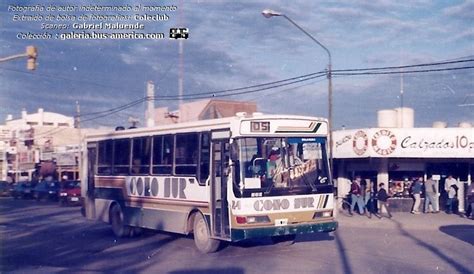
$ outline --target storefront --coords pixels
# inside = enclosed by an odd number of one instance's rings
[[[465,188],[471,183],[474,170],[474,128],[370,128],[368,129],[342,130],[334,132],[334,148],[333,152],[335,176],[338,187],[338,196],[343,197],[348,193],[351,179],[359,175],[374,182],[387,184],[393,194],[390,202],[395,210],[410,210],[412,202],[410,191],[411,184],[415,178],[423,177],[425,181],[428,176],[433,175],[438,184],[440,194],[440,205],[443,207],[446,194],[444,188],[444,182],[448,175],[452,175],[457,180],[459,197],[463,197]],[[463,199],[459,199],[459,210],[464,211]]]

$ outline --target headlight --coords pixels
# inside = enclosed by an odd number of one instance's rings
[[[67,193],[60,193],[61,198],[62,197],[67,196]]]
[[[321,212],[315,212],[313,216],[313,219],[319,218],[323,218],[332,217],[333,212],[331,211],[323,211]]]

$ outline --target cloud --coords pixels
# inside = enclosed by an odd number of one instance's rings
[[[474,12],[473,14],[474,6],[474,1],[470,0],[467,0],[457,5],[447,7],[443,10],[444,14],[455,19],[471,20],[471,24],[474,17]]]

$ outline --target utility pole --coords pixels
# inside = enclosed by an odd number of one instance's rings
[[[76,130],[77,128],[79,144],[78,145],[78,178],[75,178],[81,180],[83,179],[81,175],[82,169],[82,163],[84,153],[83,155],[82,151],[82,138],[80,120],[80,105],[78,101],[76,101],[76,109],[75,126]]]
[[[147,106],[145,118],[146,118],[146,123],[147,127],[153,127],[155,124],[154,110],[155,88],[154,84],[152,81],[148,81],[147,84]]]
[[[80,106],[78,101],[76,101],[76,110],[75,125],[76,128],[80,129]]]

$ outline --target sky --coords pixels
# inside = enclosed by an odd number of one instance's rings
[[[332,70],[336,70],[413,65],[445,61],[474,59],[474,0],[435,1],[421,0],[403,1],[377,0],[339,1],[215,1],[104,1],[31,1],[9,0],[0,2],[0,58],[22,53],[28,45],[36,45],[39,54],[36,71],[27,71],[25,58],[0,63],[0,125],[10,113],[18,119],[23,108],[30,113],[36,112],[38,108],[71,116],[76,114],[76,100],[80,105],[84,127],[128,125],[129,116],[138,118],[145,127],[145,104],[141,103],[111,115],[87,121],[98,116],[89,114],[127,105],[146,96],[146,81],[154,81],[158,99],[155,103],[156,107],[169,107],[170,111],[178,108],[178,100],[159,100],[160,96],[177,96],[180,71],[179,40],[168,39],[169,28],[184,27],[189,29],[189,38],[181,42],[183,46],[183,61],[184,95],[211,93],[288,79],[326,70],[329,62],[327,52],[283,17],[264,18],[261,10],[268,8],[284,14],[313,36],[330,51],[332,58]],[[401,84],[403,77],[403,106],[415,109],[415,127],[430,127],[434,121],[445,121],[450,126],[457,126],[459,122],[474,122],[474,69],[434,72],[379,75],[345,76],[333,74],[333,128],[377,127],[377,110],[400,107],[402,103],[400,96]],[[256,92],[219,98],[257,102],[259,111],[264,113],[305,115],[328,117],[328,80],[324,76],[312,80]],[[81,14],[109,14],[131,15],[132,19],[120,23],[143,23],[146,33],[165,33],[165,39],[121,39],[82,39],[67,40],[55,39],[55,34],[84,31],[72,28],[74,23],[84,23],[78,19]],[[175,11],[155,12],[95,12],[61,11],[20,12],[8,6],[37,5],[61,8],[71,5],[78,7],[85,5],[169,5],[177,7]],[[57,16],[51,21],[18,21],[14,15],[52,15]],[[18,33],[39,33],[53,33],[52,39],[18,39]],[[135,20],[133,15],[167,14],[167,21]],[[53,30],[41,29],[42,23],[67,24],[68,30]],[[421,69],[474,66],[473,61]],[[76,16],[75,20],[56,21],[58,14]],[[89,24],[102,21],[83,21]],[[109,30],[97,30],[106,33],[114,32]]]

